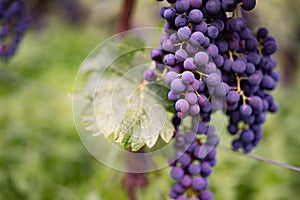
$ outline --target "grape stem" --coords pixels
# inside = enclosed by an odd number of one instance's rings
[[[237,81],[237,87],[235,88],[236,90],[242,98],[243,99],[243,103],[244,105],[246,104],[246,100],[250,100],[252,98],[247,97],[244,93],[244,90],[241,89],[241,81],[244,80],[248,80],[248,77],[239,77],[238,74],[235,74]]]

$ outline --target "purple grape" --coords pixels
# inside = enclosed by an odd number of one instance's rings
[[[215,58],[218,54],[219,52],[217,46],[215,44],[211,44],[207,47],[206,52],[213,58]]]
[[[180,166],[185,167],[189,165],[191,161],[191,158],[189,154],[185,153],[183,154],[182,154],[180,158],[179,157],[178,162],[182,165]]]
[[[170,71],[166,73],[164,77],[165,80],[168,85],[170,85],[172,81],[176,79],[177,77],[178,79],[178,74],[177,73],[173,71]]]
[[[242,6],[241,7],[246,11],[248,11],[253,10],[256,5],[256,0],[242,0]]]
[[[186,100],[187,100],[190,105],[196,104],[198,102],[198,98],[196,94],[192,92],[190,92],[186,94],[185,99]]]
[[[150,82],[152,82],[156,80],[157,76],[154,70],[150,69],[146,69],[143,74],[144,79]]]
[[[195,105],[191,105],[189,109],[189,113],[193,116],[195,116],[199,114],[200,110],[200,108],[198,104],[193,104]]]
[[[186,70],[195,70],[196,68],[195,61],[194,63],[194,58],[188,58],[184,61],[183,65]]]
[[[191,29],[190,31],[189,27],[182,27],[178,29],[178,38],[183,41],[185,41],[189,39],[191,35]]]
[[[200,8],[202,4],[202,0],[190,0],[190,4],[191,8]]]
[[[255,138],[254,132],[251,130],[243,130],[241,133],[240,139],[242,142],[247,144],[252,142]]]
[[[169,39],[168,39],[164,41],[162,45],[162,49],[169,52],[173,52],[175,49],[174,43]]]
[[[192,84],[194,82],[195,78],[194,74],[193,73],[189,71],[186,71],[182,73],[182,81],[186,84]]]
[[[195,54],[194,60],[197,65],[202,66],[206,65],[208,63],[209,59],[209,57],[207,53],[203,52],[199,52]]]
[[[195,177],[197,178],[193,178],[192,183],[192,188],[195,190],[201,190],[205,189],[206,185],[207,185],[207,181],[202,177]]]
[[[179,28],[182,27],[186,26],[188,23],[188,18],[184,15],[178,15],[175,19],[175,26]]]
[[[257,33],[257,37],[261,39],[263,39],[267,37],[268,35],[268,29],[264,27],[262,27],[258,29]]]
[[[202,43],[203,45],[204,39],[204,34],[202,32],[196,31],[198,32],[194,32],[191,36],[191,40],[190,38],[191,43],[195,46],[201,46]]]
[[[237,7],[237,1],[235,0],[222,0],[222,8],[227,12],[233,12]]]
[[[163,60],[164,64],[172,67],[175,66],[176,62],[176,59],[174,55],[172,54],[167,54],[164,58]]]
[[[194,25],[194,29],[195,33],[197,31],[204,33],[207,31],[208,27],[206,22],[204,21],[203,20],[200,24],[196,25]]]
[[[215,20],[211,22],[211,25],[216,27],[219,31],[220,32],[222,32],[223,31],[225,26],[223,21],[219,19],[215,19]]]
[[[188,58],[188,54],[185,50],[181,49],[177,51],[176,50],[175,57],[178,62],[182,62],[186,59]]]
[[[266,89],[271,90],[275,88],[276,87],[276,83],[272,77],[268,75],[266,75],[265,77],[264,75],[261,85]]]
[[[263,102],[261,98],[257,96],[252,96],[250,100],[249,101],[249,106],[250,104],[253,109],[254,110],[258,111],[262,111],[263,109]]]
[[[242,73],[246,70],[246,66],[245,62],[238,60],[237,60],[233,62],[232,65],[232,71],[238,73]]]
[[[188,0],[177,0],[176,3],[176,9],[178,13],[183,13],[187,11],[189,9],[190,5],[190,1]]]
[[[195,163],[193,163],[189,165],[188,170],[191,175],[198,175],[200,173],[201,169],[200,165]]]
[[[211,191],[205,190],[207,191],[202,191],[200,195],[200,200],[213,200],[213,195]]]
[[[188,111],[189,109],[189,103],[184,99],[180,99],[176,102],[175,107],[178,112],[184,112],[184,113]]]
[[[221,4],[219,0],[208,0],[205,6],[206,9],[208,13],[214,15],[219,13],[221,9]]]
[[[212,172],[211,166],[209,162],[203,162],[201,165],[201,174],[205,177],[209,176]]]
[[[189,175],[185,175],[181,180],[180,182],[182,186],[187,187],[189,187],[192,183],[192,179]]]
[[[240,99],[240,94],[239,96],[238,92],[234,91],[229,91],[227,95],[227,102],[231,103],[235,103],[239,101]]]
[[[171,82],[171,90],[172,90],[176,93],[182,93],[186,88],[185,84],[183,83],[182,79],[177,78],[175,79]]]
[[[245,104],[240,107],[240,111],[241,115],[246,116],[250,116],[252,114],[252,110],[251,106],[250,106],[246,104]]]
[[[219,33],[219,32],[218,28],[212,25],[213,26],[209,26],[207,32],[207,33],[210,38],[215,39],[218,37]]]
[[[190,22],[194,24],[200,24],[203,19],[203,15],[201,11],[197,9],[194,9],[190,11],[189,16]]]
[[[210,73],[216,72],[217,67],[216,67],[215,63],[211,62],[209,62],[209,63],[205,65],[204,73],[205,72],[207,74],[212,74]]]
[[[184,172],[182,168],[177,167],[173,167],[171,171],[171,177],[176,180],[177,180],[181,179],[184,175]]]
[[[175,19],[176,15],[176,10],[173,8],[169,8],[165,10],[163,15],[166,20],[171,21]]]
[[[221,79],[219,75],[216,73],[213,73],[209,74],[206,80],[206,82],[208,86],[215,87],[221,83]]]

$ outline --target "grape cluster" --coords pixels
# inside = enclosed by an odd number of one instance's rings
[[[26,16],[25,6],[23,0],[1,0],[0,3],[0,58],[4,59],[8,59],[10,57],[15,53],[27,27],[28,27],[28,20]]]
[[[152,50],[150,56],[156,64],[156,69],[146,70],[143,77],[148,81],[155,81],[162,77],[170,88],[168,96],[169,100],[174,101],[177,119],[183,119],[188,116],[196,117],[200,124],[209,123],[211,119],[211,113],[221,109],[229,118],[228,131],[234,138],[232,144],[234,150],[242,150],[247,154],[258,144],[262,137],[262,125],[266,120],[267,112],[276,112],[278,108],[270,91],[275,89],[280,77],[275,68],[277,64],[276,59],[272,56],[278,49],[275,38],[269,35],[267,28],[259,28],[255,33],[248,28],[247,21],[243,18],[241,10],[248,11],[252,10],[256,4],[256,0],[167,0],[171,6],[161,8],[160,15],[165,21],[164,28],[165,34],[160,37],[160,47]],[[188,184],[184,185],[186,180],[189,183],[195,177],[188,170],[189,165],[195,161],[201,164],[206,161],[200,159],[189,149],[175,162],[171,175],[177,181],[170,193],[170,197],[176,199],[212,199],[211,193],[207,192],[207,196],[201,197],[202,192],[206,187],[199,190]],[[218,142],[216,137],[209,138],[209,134],[204,134],[204,138],[195,140],[198,147],[207,146],[202,140]],[[198,191],[197,195],[190,195],[191,190]],[[185,133],[182,138],[189,138],[190,133]],[[202,179],[201,169],[198,174]]]
[[[195,125],[193,129],[184,134],[180,134],[180,132],[176,131],[175,141],[176,156],[180,156],[178,160],[171,160],[170,164],[172,167],[170,174],[172,178],[176,181],[169,193],[169,197],[175,199],[186,200],[190,199],[195,200],[201,199],[202,200],[209,200],[213,199],[213,193],[207,189],[209,184],[207,178],[211,175],[212,171],[212,167],[217,163],[216,154],[217,154],[216,147],[218,144],[218,138],[215,133],[215,129],[211,126],[207,126],[204,122],[200,122]],[[203,140],[202,136],[206,136],[206,141]]]

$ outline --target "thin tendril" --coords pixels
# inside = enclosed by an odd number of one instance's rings
[[[236,155],[248,157],[262,162],[268,163],[284,168],[299,172],[300,172],[300,167],[293,166],[291,165],[270,159],[257,155],[253,154],[246,154],[236,151],[235,151],[228,147],[223,145],[220,145],[220,149],[236,154]]]

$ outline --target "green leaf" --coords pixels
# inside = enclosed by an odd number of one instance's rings
[[[113,132],[115,142],[119,144],[122,148],[137,151],[145,146],[152,148],[160,137],[167,144],[172,138],[174,129],[171,120],[174,109],[174,104],[167,99],[168,89],[163,81],[159,80],[155,83],[151,83],[145,84],[143,78],[143,71],[150,67],[149,60],[149,52],[143,50],[143,46],[142,41],[129,37],[119,44],[108,44],[100,51],[99,55],[95,54],[92,59],[86,61],[84,71],[88,76],[87,85],[83,93],[86,98],[85,106],[82,113],[82,119],[85,129],[91,132],[95,136],[104,135],[107,139]],[[108,64],[107,68],[102,66]]]

